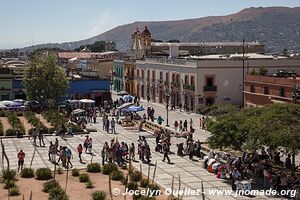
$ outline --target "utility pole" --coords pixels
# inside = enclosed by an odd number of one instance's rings
[[[245,71],[245,40],[243,37],[243,47],[242,51],[243,50],[242,65],[242,107],[244,107],[244,86],[245,82],[244,84],[245,78],[245,73],[244,75]]]

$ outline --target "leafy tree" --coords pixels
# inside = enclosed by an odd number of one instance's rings
[[[259,67],[258,75],[265,76],[268,72],[268,71],[265,67],[261,67],[260,69]]]
[[[57,65],[57,57],[55,53],[49,52],[37,54],[30,58],[29,63],[26,69],[25,74],[24,80],[23,80],[26,91],[27,97],[31,100],[40,100],[40,101],[52,99],[56,101],[60,100],[64,95],[65,97],[68,87],[68,81],[62,68]]]
[[[152,42],[164,42],[161,40],[152,38],[151,41]]]
[[[250,71],[250,75],[256,75],[257,74],[255,69],[254,68]]]
[[[78,52],[84,49],[85,48],[89,49],[92,52],[103,52],[105,51],[106,41],[104,41],[100,40],[102,41],[97,41],[92,44],[84,45],[81,46],[75,49],[74,50],[74,51],[78,51]],[[118,49],[110,49],[115,51]],[[114,43],[113,41],[112,43]],[[113,44],[112,46],[114,46]]]

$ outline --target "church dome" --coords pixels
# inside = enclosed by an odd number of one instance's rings
[[[151,35],[150,31],[148,29],[146,25],[145,28],[143,32],[142,31],[142,35]]]

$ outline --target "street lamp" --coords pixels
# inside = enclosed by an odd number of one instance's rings
[[[168,113],[169,101],[170,95],[168,91],[166,94],[166,100],[167,106],[166,104],[167,114],[167,125],[165,126],[169,127],[168,120]]]

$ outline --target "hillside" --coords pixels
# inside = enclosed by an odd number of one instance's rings
[[[116,42],[118,50],[128,50],[129,46],[131,33],[138,27],[141,29],[147,25],[152,34],[152,38],[159,39],[164,41],[172,39],[178,39],[185,42],[193,42],[236,41],[241,41],[244,35],[246,41],[258,41],[264,43],[268,52],[280,52],[285,48],[291,51],[300,51],[300,7],[293,8],[281,7],[268,7],[266,8],[251,8],[245,9],[235,14],[224,16],[213,16],[201,18],[172,21],[142,22],[136,22],[117,27],[97,36],[84,40],[59,44],[48,44],[38,45],[26,48],[28,50],[44,47],[57,47],[67,49],[73,49],[83,45],[90,44],[98,40],[111,40]]]

